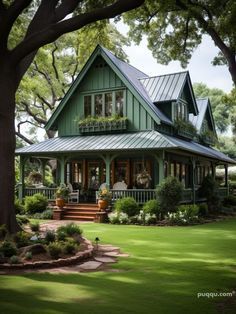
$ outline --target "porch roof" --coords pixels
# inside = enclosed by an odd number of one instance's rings
[[[121,152],[137,150],[145,150],[178,149],[188,151],[193,153],[229,163],[236,163],[236,162],[224,154],[211,148],[199,144],[195,142],[191,142],[165,135],[153,130],[140,132],[116,134],[81,136],[59,137],[51,139],[45,141],[21,148],[16,150],[16,155],[42,155],[60,153],[74,153],[78,152],[82,153],[101,152],[114,152],[118,151]]]

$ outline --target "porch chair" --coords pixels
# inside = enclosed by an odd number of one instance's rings
[[[113,186],[113,190],[117,190],[113,193],[112,203],[113,202],[124,197],[124,193],[123,195],[122,190],[127,190],[127,184],[123,181],[118,181],[120,182],[116,182]]]
[[[68,199],[68,203],[79,203],[79,190],[73,190],[73,187],[71,183],[68,183],[68,187],[70,191]]]

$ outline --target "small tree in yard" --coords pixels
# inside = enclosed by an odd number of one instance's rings
[[[220,204],[220,200],[217,194],[217,188],[218,186],[216,182],[212,176],[208,175],[203,179],[203,180],[202,184],[198,191],[200,197],[206,198],[207,202],[208,210],[209,213],[211,213],[218,210],[219,204]]]
[[[16,232],[18,228],[15,215],[14,206],[14,185],[15,181],[14,166],[15,136],[15,98],[16,92],[23,77],[32,62],[39,48],[54,41],[65,33],[80,29],[86,25],[97,21],[114,17],[139,6],[145,1],[143,0],[112,0],[106,1],[100,0],[96,1],[90,0],[43,0],[39,1],[33,0],[0,0],[0,92],[1,96],[0,107],[0,188],[0,202],[1,206],[0,211],[0,225],[5,224],[10,232]],[[32,18],[26,26],[24,34],[20,34],[17,39],[12,41],[12,32],[18,28],[19,23],[24,23],[23,15],[28,12]]]
[[[157,189],[158,197],[160,204],[160,208],[162,213],[172,212],[176,210],[176,208],[181,200],[182,199],[183,189],[183,185],[174,177],[167,177],[160,185]]]

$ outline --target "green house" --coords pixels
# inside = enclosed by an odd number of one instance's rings
[[[80,202],[96,202],[96,192],[103,183],[109,185],[112,191],[114,201],[118,198],[126,196],[133,196],[140,204],[156,196],[155,188],[166,176],[175,176],[183,183],[185,190],[183,201],[194,202],[198,199],[197,190],[203,179],[208,174],[215,175],[216,166],[225,166],[225,184],[220,188],[222,196],[226,194],[228,186],[227,171],[228,164],[235,162],[229,157],[211,147],[217,137],[209,99],[195,99],[188,71],[152,77],[119,59],[103,47],[98,45],[46,125],[46,130],[53,130],[57,132],[57,137],[16,150],[16,154],[20,156],[21,165],[20,196],[31,195],[36,192],[41,192],[52,198],[54,191],[43,187],[39,188],[26,188],[24,181],[24,164],[28,158],[37,158],[44,167],[48,160],[55,159],[57,163],[56,183],[71,183],[74,189],[80,191]]]

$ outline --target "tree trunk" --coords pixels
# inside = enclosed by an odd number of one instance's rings
[[[0,96],[1,94],[0,103],[0,225],[5,224],[10,232],[13,233],[19,230],[19,226],[17,224],[15,215],[14,200],[15,174],[14,164],[15,148],[15,124],[14,126],[15,109],[16,75],[15,70],[11,68],[8,60],[0,55]]]

